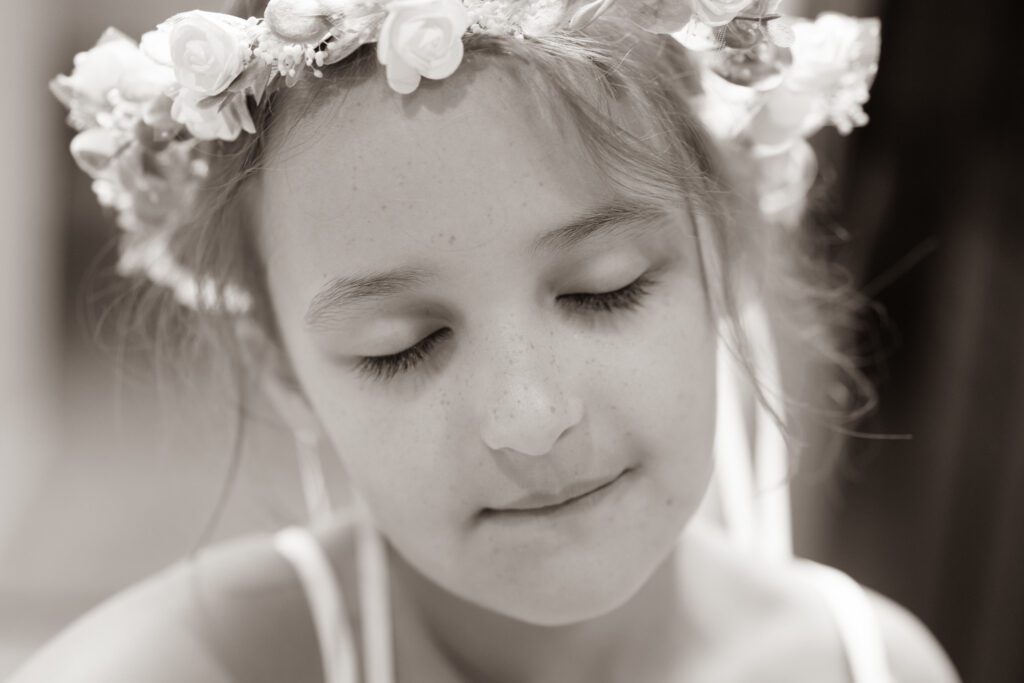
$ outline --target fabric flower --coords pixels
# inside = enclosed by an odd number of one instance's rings
[[[752,0],[691,0],[696,19],[709,26],[716,27],[723,26],[730,23],[735,17],[743,12],[746,8],[752,4]]]
[[[340,61],[364,44],[376,41],[382,23],[387,14],[386,10],[378,3],[367,0],[321,0],[324,10],[334,17],[343,17],[343,21],[334,25],[331,32],[335,40],[327,45],[326,51],[322,53],[324,65],[332,64]]]
[[[876,71],[880,45],[879,40],[880,27],[877,19],[859,19],[825,11],[813,22],[806,21],[797,23],[793,26],[796,38],[792,47],[793,65],[789,75],[790,82],[793,87],[805,90],[829,90],[853,81],[862,82]]]
[[[565,0],[534,0],[521,8],[520,26],[525,36],[541,36],[549,34],[557,28],[563,17],[565,10]]]
[[[386,67],[387,82],[397,93],[408,94],[416,90],[422,77],[441,79],[451,76],[460,64],[464,53],[462,37],[469,25],[468,12],[459,0],[392,0],[386,7],[388,14],[382,25],[377,44],[378,61]]]
[[[573,18],[574,22],[580,21],[581,13],[591,8],[590,13],[608,11],[609,15],[615,15],[626,19],[640,28],[651,33],[670,34],[680,30],[691,19],[693,11],[689,2],[678,0],[615,0],[610,4],[599,5],[595,2],[581,8]]]
[[[794,24],[795,42],[791,49],[793,62],[781,87],[770,95],[751,126],[751,135],[758,144],[779,145],[790,139],[812,135],[828,123],[832,123],[845,136],[855,127],[866,124],[868,119],[863,109],[869,98],[869,90],[877,69],[880,46],[880,27],[877,19],[858,19],[834,13],[822,13],[815,22],[805,21]]]
[[[169,22],[164,22],[158,26],[155,30],[149,31],[143,34],[140,40],[139,46],[143,53],[152,60],[157,63],[173,68],[173,61],[170,50],[170,27]]]
[[[175,99],[171,109],[171,115],[174,120],[185,125],[195,138],[203,140],[219,140],[235,141],[243,130],[250,133],[255,133],[255,126],[248,109],[245,95],[234,95],[226,100],[221,106],[201,106],[200,102],[204,99],[204,94],[189,90],[182,90]]]
[[[325,15],[331,12],[320,0],[270,0],[264,12],[265,24],[278,36],[288,42],[304,43],[315,40],[319,41],[331,29]]]
[[[75,56],[73,70],[70,76],[60,76],[56,79],[60,87],[60,92],[55,94],[66,104],[71,104],[64,98],[85,99],[99,106],[106,105],[108,93],[118,85],[122,73],[129,64],[138,59],[138,50],[134,42],[121,32],[111,28],[106,31],[94,47]]]
[[[506,0],[461,0],[469,16],[469,32],[514,37],[518,39],[547,35],[561,26],[564,22],[568,9],[568,3],[576,0],[531,0],[527,2],[510,2]],[[588,7],[601,5],[608,6],[616,0],[591,0]],[[587,8],[582,8],[576,12],[588,12]],[[596,17],[588,15],[587,22]],[[569,27],[574,27],[571,21]]]
[[[124,147],[127,142],[123,133],[119,131],[97,127],[85,130],[74,137],[70,146],[70,151],[78,166],[92,178],[97,178],[108,168],[111,162]]]
[[[97,117],[113,110],[111,94],[116,90],[123,101],[142,102],[157,96],[174,83],[173,71],[152,61],[141,51],[134,41],[121,32],[111,28],[106,31],[94,47],[77,55],[74,59],[74,67],[70,75],[60,75],[51,82],[50,87],[55,96],[70,109],[70,122],[79,131],[95,126]]]
[[[208,96],[219,94],[242,72],[251,53],[248,43],[245,21],[228,15],[197,10],[173,17],[169,38],[169,52],[177,80],[184,88]]]

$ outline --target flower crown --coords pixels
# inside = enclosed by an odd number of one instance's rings
[[[251,295],[235,285],[197,278],[175,260],[169,244],[175,230],[184,223],[208,168],[199,143],[236,140],[242,133],[256,133],[251,110],[276,89],[293,86],[306,76],[323,77],[323,67],[343,60],[362,45],[374,42],[390,88],[404,95],[416,90],[422,78],[443,79],[453,74],[463,59],[463,36],[476,33],[514,37],[521,40],[580,30],[607,12],[623,15],[647,32],[669,34],[697,55],[704,89],[693,105],[710,132],[723,143],[736,144],[751,156],[762,213],[773,223],[795,224],[817,172],[815,154],[805,139],[829,123],[845,134],[868,121],[863,109],[877,68],[880,29],[878,20],[823,13],[814,22],[777,15],[779,0],[519,0],[270,0],[261,19],[195,10],[177,14],[142,36],[140,44],[115,29],[108,29],[93,48],[75,56],[72,74],[55,77],[50,89],[69,110],[68,123],[78,131],[70,146],[75,161],[93,180],[93,189],[102,206],[112,208],[122,229],[118,270],[122,275],[140,274],[173,290],[181,305],[242,315],[252,307]]]

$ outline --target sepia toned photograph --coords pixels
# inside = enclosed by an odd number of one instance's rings
[[[1020,683],[1024,676],[1024,247],[1021,8],[1005,0],[975,5],[934,0],[51,0],[8,4],[7,95],[0,119],[3,218],[0,231],[0,682],[29,683]]]

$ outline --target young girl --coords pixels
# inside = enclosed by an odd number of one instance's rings
[[[833,15],[788,24],[773,1],[537,0],[275,0],[240,3],[231,14],[185,12],[135,42],[112,32],[53,85],[79,131],[71,151],[124,229],[120,268],[148,283],[151,307],[222,340],[225,352],[258,384],[292,432],[308,478],[312,524],[215,546],[118,595],[74,624],[26,664],[14,681],[592,682],[956,681],[956,674],[935,641],[910,614],[837,572],[790,556],[781,423],[796,404],[783,401],[771,340],[842,363],[810,312],[821,297],[798,263],[794,223],[815,170],[805,137],[829,122],[845,130],[860,125],[876,55],[877,26]],[[310,464],[320,443],[340,459],[351,485],[351,504],[332,510]],[[749,416],[741,396],[746,386],[759,401]],[[753,459],[743,430],[756,423]]]

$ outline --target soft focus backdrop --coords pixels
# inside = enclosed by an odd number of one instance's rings
[[[910,608],[938,635],[967,681],[1024,681],[1024,495],[1024,252],[1024,214],[1018,189],[1022,120],[1018,92],[1024,65],[1015,28],[1024,22],[1021,5],[1005,0],[971,5],[950,0],[791,0],[790,8],[812,15],[823,9],[883,17],[882,66],[869,109],[873,124],[849,137],[819,136],[824,175],[836,190],[836,200],[819,211],[821,226],[842,225],[850,237],[834,251],[881,306],[859,337],[882,399],[877,413],[858,427],[865,432],[913,438],[849,438],[843,463],[829,475],[800,473],[794,483],[798,552],[835,565]],[[0,342],[0,679],[57,630],[102,599],[184,556],[202,537],[230,472],[232,410],[223,393],[198,388],[187,396],[159,389],[162,379],[138,350],[119,347],[113,324],[95,325],[119,290],[112,269],[114,232],[66,150],[72,134],[45,84],[112,24],[135,37],[178,10],[220,8],[211,0],[50,0],[7,4],[8,37],[5,106],[0,109],[0,318],[5,326]],[[288,437],[268,425],[254,425],[214,538],[266,531],[299,518],[303,510]]]

